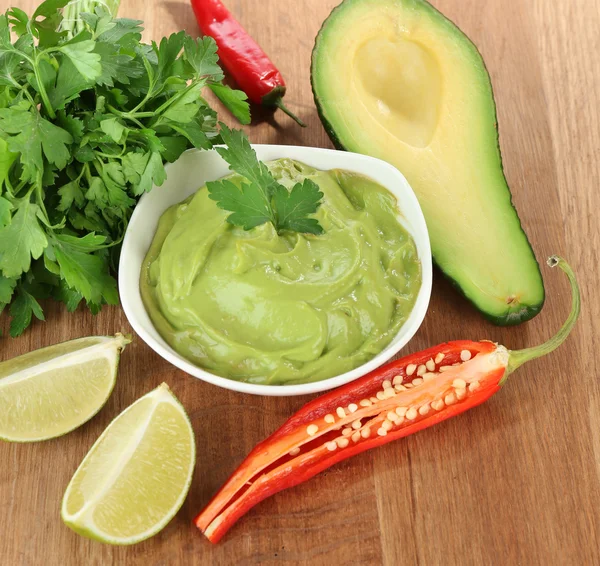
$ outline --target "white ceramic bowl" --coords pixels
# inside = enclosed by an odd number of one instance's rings
[[[317,148],[275,145],[254,145],[258,158],[265,161],[281,158],[291,158],[322,170],[337,168],[349,170],[366,175],[384,186],[397,197],[401,214],[401,222],[414,238],[422,266],[422,284],[414,307],[408,319],[388,346],[370,361],[346,373],[313,383],[293,385],[263,385],[240,382],[215,375],[195,365],[174,351],[156,331],[142,302],[139,285],[142,262],[153,239],[160,216],[170,206],[180,202],[196,191],[208,181],[215,180],[229,173],[227,163],[214,151],[188,150],[176,162],[167,166],[167,181],[160,187],[155,187],[141,198],[131,218],[123,243],[119,271],[119,289],[123,308],[130,323],[138,335],[156,352],[174,365],[191,375],[218,386],[241,392],[273,396],[287,396],[314,393],[343,385],[375,369],[394,355],[412,338],[421,324],[428,308],[432,282],[432,268],[430,244],[425,221],[417,198],[403,175],[393,166],[378,159],[353,153]]]

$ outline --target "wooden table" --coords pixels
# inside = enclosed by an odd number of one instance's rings
[[[217,547],[208,543],[192,525],[192,519],[249,450],[306,400],[299,398],[263,398],[229,392],[201,382],[168,365],[138,339],[124,354],[117,386],[107,405],[92,421],[66,437],[35,445],[0,444],[0,564],[10,566],[103,564],[150,565],[327,564],[449,565],[456,564],[600,564],[600,396],[598,355],[600,321],[599,262],[600,154],[600,15],[595,1],[438,0],[434,3],[473,39],[485,57],[495,88],[504,162],[515,203],[539,260],[557,252],[571,260],[582,284],[584,313],[568,344],[551,356],[525,366],[492,401],[454,420],[339,464],[308,483],[268,499],[243,518]],[[60,500],[70,477],[97,436],[120,411],[165,380],[187,408],[197,436],[198,461],[190,494],[181,512],[156,538],[133,547],[113,548],[78,537],[59,521]],[[331,147],[314,109],[309,80],[310,54],[318,27],[338,0],[230,0],[227,4],[276,61],[289,83],[288,104],[309,126],[302,130],[282,114],[247,128],[252,141]],[[517,328],[499,328],[485,322],[437,273],[429,315],[405,353],[453,338],[489,338],[517,349],[547,339],[566,316],[570,296],[563,276],[544,267],[548,301],[540,317]],[[121,309],[108,307],[97,318],[82,310],[70,315],[60,307],[48,306],[48,324],[38,323],[19,339],[0,338],[0,360],[73,337],[129,330]],[[198,31],[187,1],[123,0],[121,15],[146,20],[146,38],[156,39],[182,28],[195,35]],[[13,3],[31,12],[36,0],[17,0]],[[0,0],[3,10],[13,2]]]

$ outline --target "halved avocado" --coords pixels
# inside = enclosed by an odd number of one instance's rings
[[[314,96],[321,119],[331,139],[338,148],[378,157],[396,166],[405,176],[417,194],[427,222],[435,262],[463,293],[487,318],[500,325],[517,324],[533,317],[541,310],[545,294],[539,266],[511,201],[511,194],[503,172],[496,123],[496,112],[490,79],[481,56],[474,44],[451,22],[424,0],[345,0],[331,13],[318,34],[312,57],[311,78]]]

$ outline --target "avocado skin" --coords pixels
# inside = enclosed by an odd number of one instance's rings
[[[542,299],[534,304],[521,304],[521,310],[514,312],[508,312],[501,316],[481,309],[467,294],[460,281],[450,276],[437,262],[433,255],[433,263],[458,292],[466,299],[482,314],[485,319],[498,326],[515,326],[532,319],[539,314],[545,303],[545,288],[542,286]],[[334,126],[327,119],[319,97],[316,91],[314,67],[319,48],[319,41],[328,24],[329,19],[333,17],[337,11],[343,10],[345,4],[358,2],[362,0],[343,0],[340,4],[333,9],[330,14],[324,21],[317,34],[311,55],[311,88],[318,115],[323,126],[334,147],[339,150],[348,151],[337,135]],[[500,148],[496,105],[493,93],[490,76],[481,53],[475,44],[461,29],[426,0],[412,0],[416,4],[421,4],[424,8],[439,14],[447,23],[467,40],[479,55],[488,82],[492,91],[493,116],[496,133],[496,145],[500,160],[501,172],[504,176],[504,170]],[[533,250],[527,234],[523,229],[520,218],[517,213],[520,229],[529,246]],[[540,279],[543,280],[539,264],[534,254],[535,263]],[[513,203],[510,188],[508,188],[511,206],[516,210]]]

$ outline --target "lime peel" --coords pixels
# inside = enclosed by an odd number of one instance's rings
[[[64,495],[61,510],[61,516],[66,525],[79,534],[106,543],[120,545],[134,544],[155,535],[167,525],[181,507],[189,490],[195,463],[195,443],[193,430],[183,407],[165,383],[132,404],[111,423],[94,444],[75,473]],[[170,490],[178,495],[160,509],[160,518],[153,521],[138,532],[120,535],[111,533],[95,519],[96,514],[105,518],[112,513],[114,521],[129,525],[135,521],[128,516],[138,519],[142,511],[138,505],[124,511],[120,508],[118,517],[109,503],[114,491],[119,495],[126,484],[128,498],[135,500],[136,494],[130,492],[137,489],[145,504],[160,506],[162,494],[156,491],[157,479],[159,485],[165,485],[164,494]],[[144,452],[144,443],[146,435],[156,428],[160,436],[164,428],[168,434],[179,427],[176,441],[165,436],[163,445],[152,446],[152,452]],[[136,473],[136,455],[140,449],[142,453],[137,455],[147,465],[147,458],[155,458],[149,473]],[[166,455],[173,457],[177,465],[173,468],[180,472],[177,477],[161,477],[168,465]],[[159,408],[167,404],[176,410],[165,424],[160,422]],[[184,445],[186,453],[175,453],[176,447]],[[156,503],[147,497],[148,492],[156,496]],[[94,480],[98,477],[103,480],[100,484]],[[83,494],[87,488],[92,493]],[[130,476],[132,481],[122,479]],[[183,461],[188,466],[180,466]],[[116,497],[120,502],[124,498]],[[178,424],[174,420],[181,419]]]
[[[132,339],[120,333],[113,337],[96,336],[72,340],[34,351],[0,363],[0,403],[4,409],[0,415],[0,439],[16,442],[30,442],[46,440],[64,435],[88,421],[104,406],[114,388],[121,351]]]

